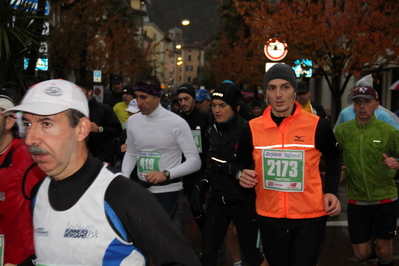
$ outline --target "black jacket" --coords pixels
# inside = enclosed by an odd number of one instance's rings
[[[200,171],[204,171],[206,167],[206,162],[207,154],[209,147],[209,141],[207,137],[206,136],[206,132],[210,124],[210,121],[212,117],[212,114],[210,113],[194,107],[194,108],[190,114],[188,115],[183,112],[180,115],[188,124],[191,130],[199,129],[201,130],[202,152],[199,154],[201,159],[201,167]]]
[[[208,154],[208,161],[210,166],[210,172],[212,187],[212,196],[223,198],[223,202],[236,201],[254,201],[255,197],[255,193],[254,189],[247,189],[240,186],[239,182],[236,178],[238,172],[244,169],[253,169],[254,165],[252,157],[252,153],[253,149],[251,132],[247,121],[240,116],[238,111],[229,122],[223,123],[216,123],[214,120],[206,132],[210,142],[210,146]]]
[[[97,102],[94,97],[88,101],[88,105],[89,103],[90,120],[95,123],[99,126],[103,127],[103,133],[98,133],[90,132],[88,139],[88,146],[89,150],[93,155],[99,159],[104,162],[114,162],[116,151],[116,147],[114,139],[118,138],[120,136],[122,128],[120,123],[115,113],[112,108],[105,104]]]

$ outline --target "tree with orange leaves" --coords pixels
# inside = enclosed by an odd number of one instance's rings
[[[260,85],[263,78],[264,70],[264,63],[265,57],[261,49],[257,48],[257,43],[252,41],[252,33],[246,24],[242,17],[232,5],[232,0],[221,0],[221,4],[219,7],[222,26],[217,38],[207,50],[206,57],[207,64],[205,69],[212,78],[215,86],[227,79],[231,79],[237,86],[241,88],[245,85],[250,87]]]
[[[312,60],[319,73],[324,76],[334,99],[333,118],[337,116],[341,108],[341,98],[352,75],[358,76],[363,72],[367,72],[374,68],[382,67],[390,63],[398,62],[399,48],[399,2],[387,0],[376,1],[370,0],[327,0],[323,1],[309,0],[274,1],[256,0],[233,0],[237,9],[244,18],[245,22],[258,34],[253,34],[256,43],[263,44],[270,38],[276,37],[288,44],[289,52],[285,62],[290,63],[297,59],[304,58]]]
[[[63,1],[55,4],[51,9],[56,11],[57,24],[50,30],[49,43],[50,61],[57,77],[66,77],[71,71],[75,71],[78,78],[88,78],[92,70],[101,70],[104,76],[108,76],[114,73],[122,73],[128,77],[134,78],[146,74],[150,72],[150,67],[147,58],[147,51],[141,48],[140,38],[137,35],[139,17],[135,16],[132,10],[126,1],[93,0],[87,1],[79,0],[81,1],[70,1],[66,3]]]

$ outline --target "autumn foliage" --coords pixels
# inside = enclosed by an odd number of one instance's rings
[[[138,77],[146,73],[149,69],[149,63],[147,60],[147,53],[141,47],[140,38],[137,38],[137,32],[138,26],[132,15],[127,12],[129,6],[122,6],[122,1],[92,0],[86,1],[73,1],[73,3],[68,5],[61,3],[57,6],[51,8],[57,12],[56,18],[56,22],[50,32],[49,43],[49,49],[52,66],[58,76],[62,77],[74,70],[77,78],[90,78],[91,70],[101,70],[104,77],[114,73],[121,73],[130,78]]]
[[[352,75],[358,76],[362,73],[366,73],[374,69],[383,67],[390,63],[397,63],[399,52],[399,2],[388,0],[375,1],[371,0],[328,0],[324,1],[312,0],[269,1],[261,0],[233,0],[235,7],[243,17],[245,22],[252,30],[251,41],[262,45],[270,38],[276,37],[288,44],[288,54],[285,63],[291,64],[294,60],[302,58],[310,59],[315,63],[313,67],[324,76],[335,99],[337,109],[341,107],[341,97],[349,80]]]

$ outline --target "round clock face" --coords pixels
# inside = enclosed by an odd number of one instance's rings
[[[264,51],[267,58],[273,61],[277,61],[281,60],[287,55],[288,51],[286,48],[287,48],[287,44],[281,42],[276,39],[272,39],[268,41],[264,47]]]

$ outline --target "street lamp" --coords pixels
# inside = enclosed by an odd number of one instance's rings
[[[183,19],[185,20],[182,20],[181,24],[184,26],[186,26],[190,24],[190,21],[187,19]]]

